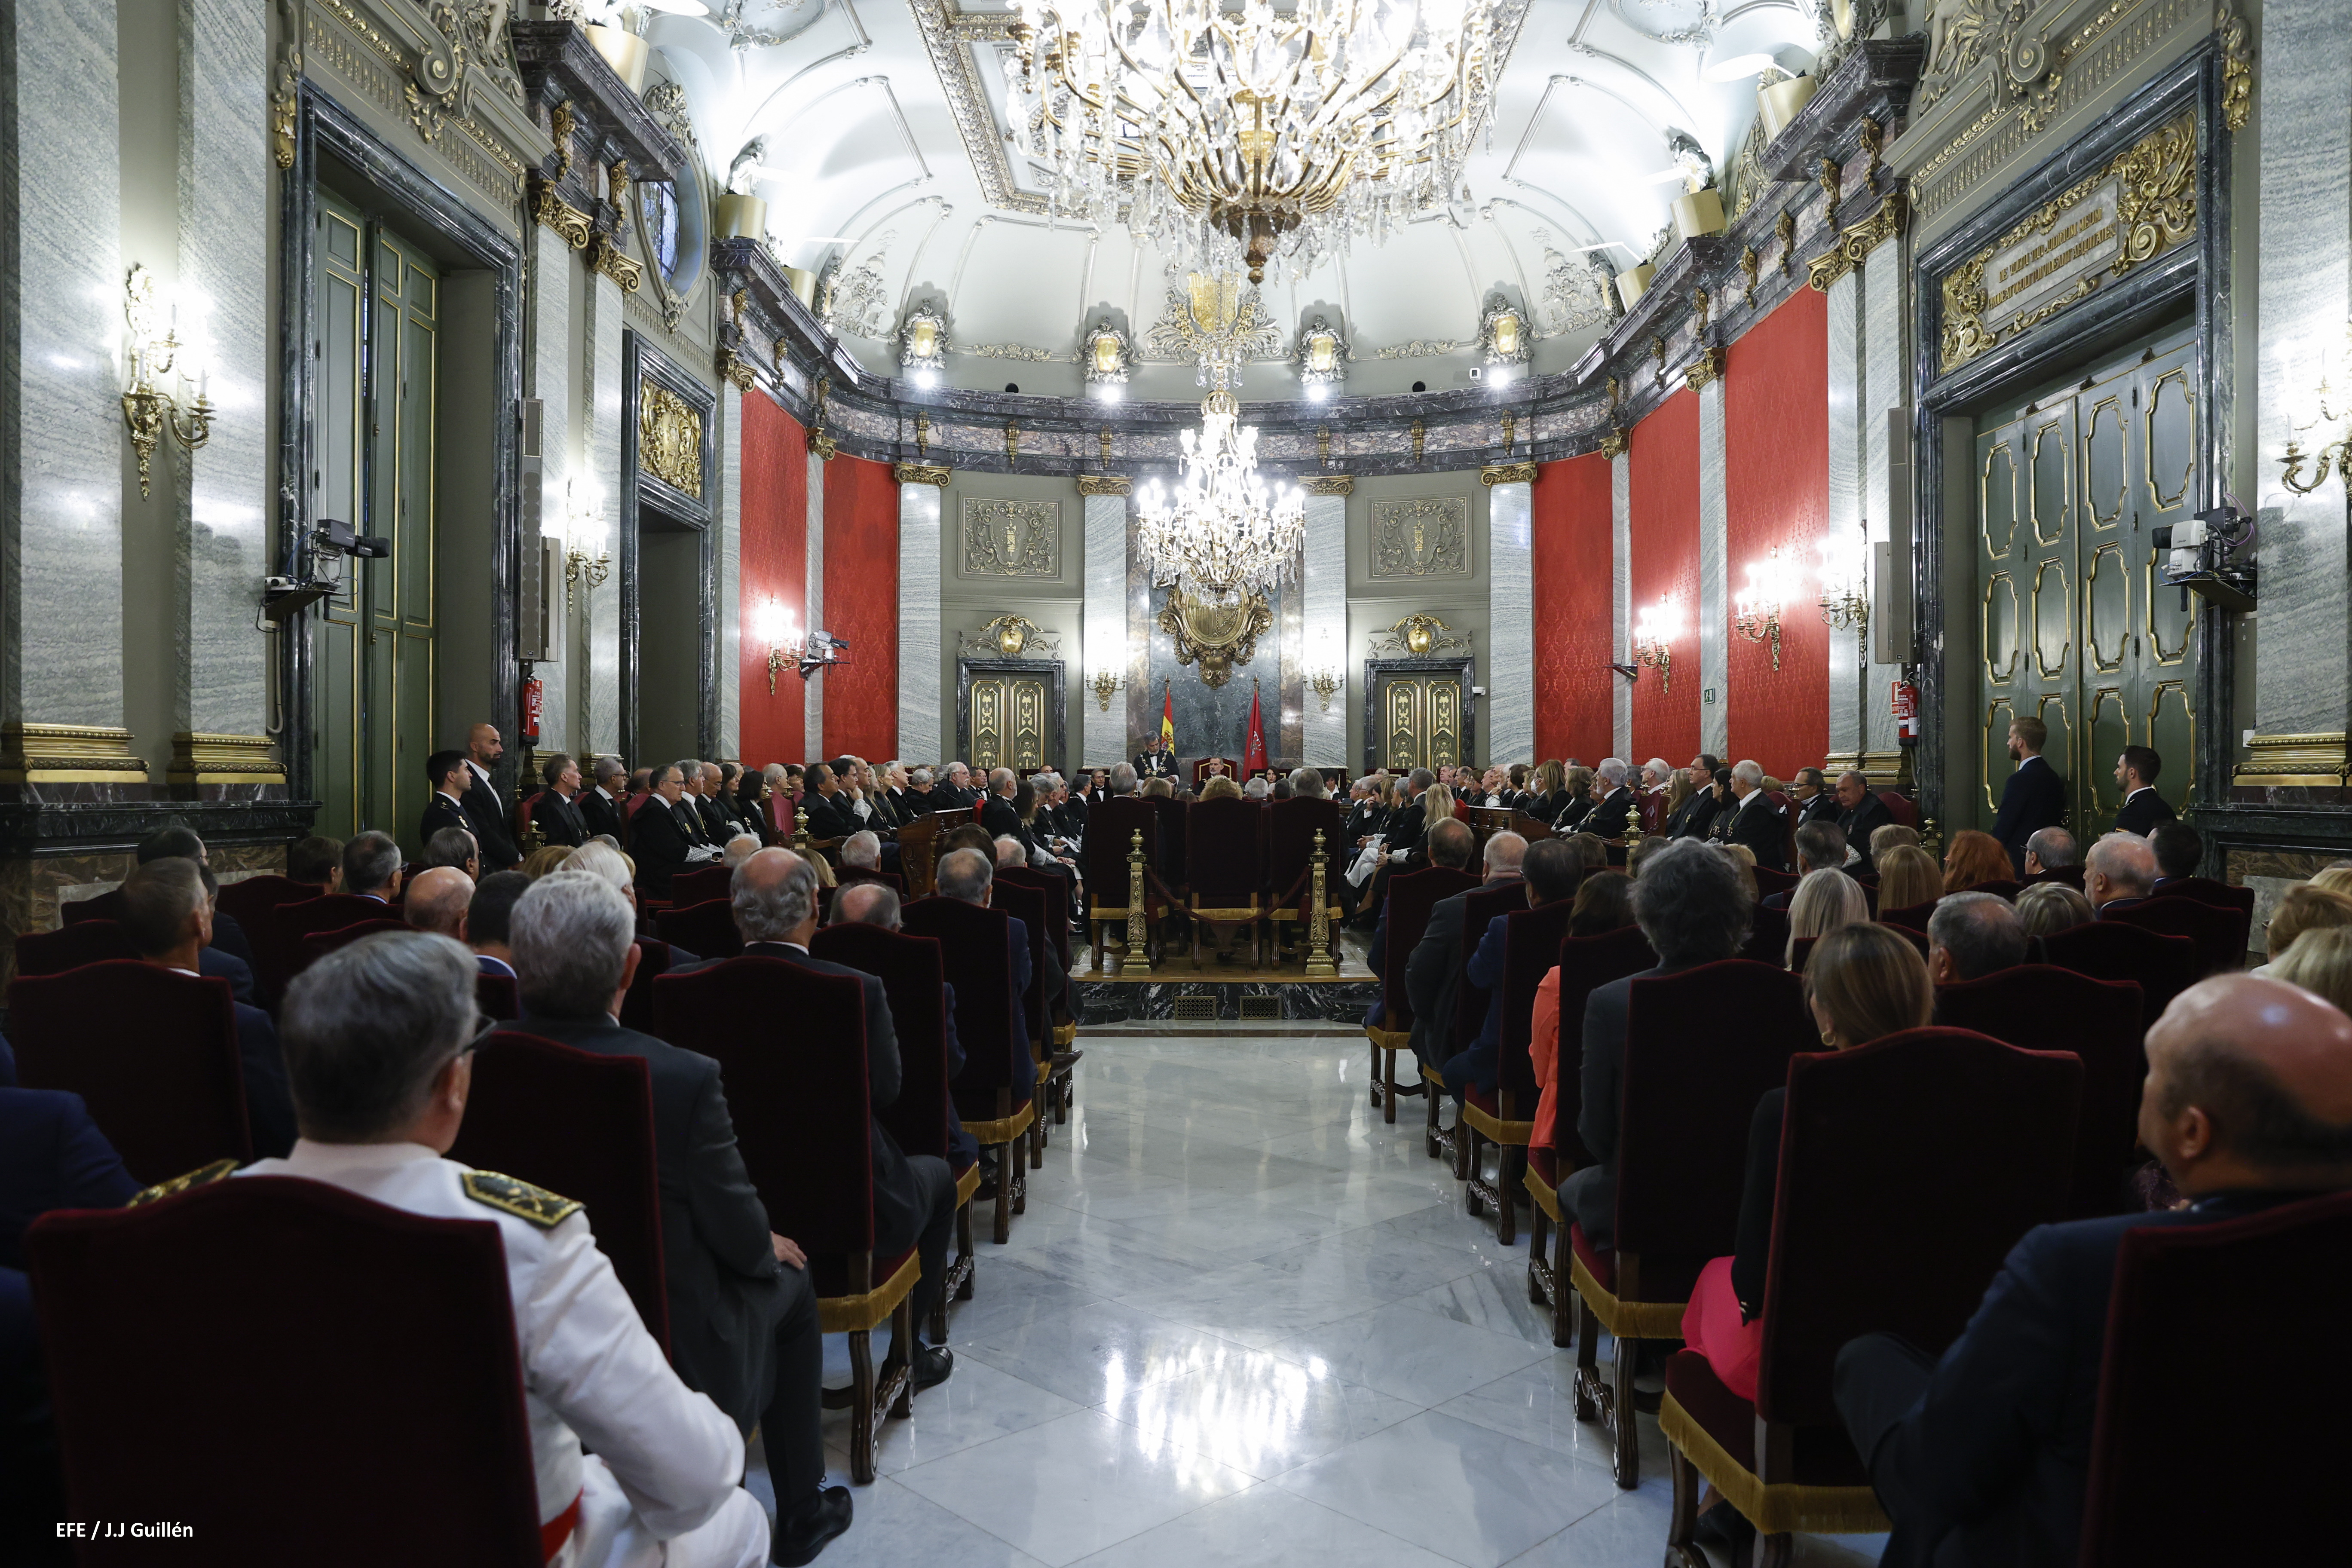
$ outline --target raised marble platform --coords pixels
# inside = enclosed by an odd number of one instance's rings
[[[1358,1025],[1380,995],[1381,983],[1366,964],[1362,936],[1340,931],[1335,953],[1337,975],[1308,978],[1297,959],[1278,966],[1221,961],[1204,947],[1204,966],[1196,970],[1187,949],[1172,948],[1150,975],[1128,976],[1116,973],[1120,954],[1109,953],[1100,973],[1091,968],[1091,951],[1081,943],[1075,952],[1072,973],[1072,1010],[1082,1025],[1142,1020],[1322,1020]]]

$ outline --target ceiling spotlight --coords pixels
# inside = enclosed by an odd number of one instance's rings
[[[1310,383],[1306,389],[1306,396],[1308,402],[1320,404],[1328,401],[1330,395],[1330,387],[1329,383]]]
[[[1515,380],[1516,367],[1508,364],[1495,364],[1487,367],[1486,378],[1491,386],[1498,389]]]
[[[1121,400],[1124,388],[1117,383],[1097,382],[1089,384],[1087,389],[1087,395],[1101,401],[1115,402]]]
[[[1765,71],[1780,69],[1774,57],[1767,53],[1749,53],[1727,58],[1703,68],[1700,73],[1700,80],[1710,83],[1724,83],[1759,74]]]
[[[917,387],[927,390],[935,388],[940,384],[940,374],[936,369],[926,369],[914,372],[909,378]]]

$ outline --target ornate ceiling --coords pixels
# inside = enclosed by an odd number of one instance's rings
[[[1009,9],[999,0],[713,0],[711,16],[654,17],[655,73],[682,89],[712,190],[746,161],[780,260],[822,277],[818,303],[843,342],[876,373],[895,374],[897,324],[918,304],[938,308],[948,322],[950,386],[1072,395],[1082,391],[1076,348],[1083,331],[1107,319],[1140,349],[1130,396],[1178,400],[1196,398],[1190,361],[1164,352],[1171,280],[1158,250],[1119,228],[1098,232],[1047,213],[1039,177],[1006,145],[1002,84]],[[1754,78],[1705,81],[1709,64],[1760,53],[1801,72],[1811,68],[1822,21],[1801,0],[1503,0],[1510,45],[1492,123],[1468,169],[1471,205],[1431,216],[1301,277],[1270,269],[1262,301],[1276,332],[1242,384],[1243,399],[1297,397],[1291,356],[1299,326],[1323,316],[1349,343],[1349,395],[1470,387],[1483,310],[1496,295],[1530,313],[1537,374],[1568,368],[1612,320],[1607,277],[1654,250],[1680,185],[1654,178],[1675,163],[1670,136],[1685,132],[1718,169],[1727,213],[1745,198],[1741,162],[1757,113]]]

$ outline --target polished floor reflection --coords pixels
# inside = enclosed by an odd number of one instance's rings
[[[1568,1564],[1652,1568],[1663,1559],[1669,1489],[1654,1420],[1644,1417],[1643,1486],[1620,1492],[1597,1433],[1574,1422],[1569,1391],[1572,1355],[1551,1349],[1548,1315],[1527,1302],[1524,1246],[1498,1246],[1491,1225],[1467,1216],[1448,1170],[1422,1153],[1416,1106],[1384,1126],[1367,1102],[1362,1037],[1309,1026],[1211,1035],[1159,1024],[1087,1032],[1076,1115],[1056,1134],[1006,1247],[982,1247],[976,1295],[951,1318],[956,1375],[885,1428],[877,1482],[856,1489],[856,1524],[822,1557],[824,1564],[1193,1568],[1205,1564]],[[1878,1538],[1800,1539],[1799,1561],[1853,1568],[1876,1558]],[[846,1412],[828,1417],[835,1479],[846,1482]],[[845,1344],[828,1341],[829,1381],[846,1382]]]

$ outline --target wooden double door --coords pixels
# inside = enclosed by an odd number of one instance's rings
[[[959,756],[981,773],[1002,766],[1024,773],[1056,765],[1062,751],[1064,668],[1059,660],[1026,660],[983,663],[966,660],[960,665]]]
[[[2193,327],[2166,331],[2016,409],[2013,405],[1979,416],[1974,439],[1982,805],[1988,822],[2012,766],[2006,752],[2007,730],[2014,716],[2038,716],[2049,729],[2045,755],[2069,782],[2069,826],[2084,840],[2108,830],[2122,802],[2113,776],[2119,752],[2131,743],[2153,747],[2163,760],[2157,789],[2179,811],[2196,801],[2196,599],[2162,583],[2156,530],[2188,521],[2197,508],[2200,409]]]
[[[1374,660],[1367,666],[1368,719],[1365,739],[1368,767],[1397,773],[1461,763],[1470,752],[1469,674],[1463,666],[1451,664],[1435,667],[1423,661],[1397,661],[1394,667]]]

